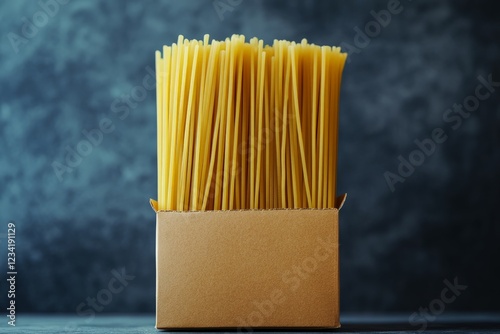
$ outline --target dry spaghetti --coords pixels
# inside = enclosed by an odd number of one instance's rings
[[[339,90],[346,54],[340,52],[340,48],[310,44],[305,39],[300,43],[276,40],[271,47],[254,37],[247,43],[243,35],[234,35],[224,41],[210,41],[206,34],[203,41],[185,39],[180,35],[177,42],[156,52],[158,160],[158,210],[176,210],[180,211],[291,208],[334,208],[336,187]]]

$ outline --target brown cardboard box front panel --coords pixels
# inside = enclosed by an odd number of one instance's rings
[[[192,212],[157,212],[157,328],[266,327],[339,327],[338,222],[338,209],[308,209],[304,210],[261,210]]]

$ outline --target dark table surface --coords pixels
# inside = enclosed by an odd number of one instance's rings
[[[16,327],[7,326],[7,321],[4,317],[4,324],[0,324],[0,333],[111,333],[159,333],[155,328],[155,316],[150,314],[144,315],[98,315],[94,318],[83,317],[72,315],[36,314],[18,314],[16,318]],[[363,333],[367,332],[380,333],[384,332],[401,333],[419,332],[420,326],[412,326],[409,322],[409,315],[370,315],[348,314],[341,317],[342,328],[328,331],[339,333]],[[433,333],[500,333],[500,314],[447,314],[428,322],[426,330]],[[263,334],[268,331],[258,331]],[[216,331],[203,331],[205,333]],[[224,332],[232,332],[228,330]]]

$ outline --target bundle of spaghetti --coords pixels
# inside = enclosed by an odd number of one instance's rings
[[[339,92],[346,56],[338,47],[318,46],[304,40],[300,43],[277,40],[270,46],[253,37],[248,43],[243,35],[234,35],[224,41],[210,41],[206,34],[203,41],[185,39],[180,35],[177,42],[156,52],[157,109],[158,210],[192,211],[291,208],[333,208],[336,190]]]

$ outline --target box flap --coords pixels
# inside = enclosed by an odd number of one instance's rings
[[[158,202],[156,200],[150,199],[150,204],[152,208],[155,212],[158,212]]]
[[[347,193],[345,193],[343,194],[338,196],[336,199],[335,207],[339,209],[340,210],[343,206],[345,202],[347,197]]]

